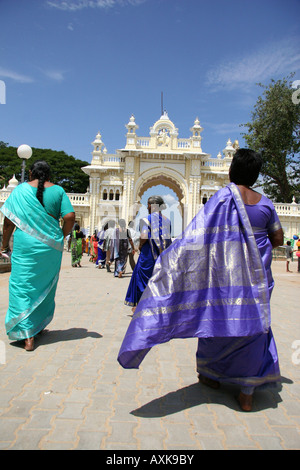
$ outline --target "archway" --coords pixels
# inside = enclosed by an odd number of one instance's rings
[[[180,235],[183,231],[185,219],[185,210],[186,190],[185,186],[171,175],[170,174],[148,175],[143,174],[136,183],[135,190],[135,208],[136,212],[133,217],[138,225],[139,218],[148,216],[147,205],[147,200],[152,195],[157,194],[162,196],[166,204],[167,208],[163,213],[171,220],[172,232],[172,236],[175,237]]]

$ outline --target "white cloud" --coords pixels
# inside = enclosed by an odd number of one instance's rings
[[[32,83],[36,80],[31,77],[18,73],[12,70],[3,68],[4,67],[0,67],[0,79],[11,79],[17,82],[24,83]],[[51,69],[45,70],[38,67],[37,69],[45,76],[51,80],[53,80],[59,82],[64,80],[64,72],[59,70]]]
[[[55,81],[62,81],[64,80],[64,76],[62,71],[54,70],[43,70],[44,75],[48,78]]]
[[[208,71],[207,76],[207,85],[217,88],[224,87],[228,89],[241,88],[245,88],[254,85],[258,82],[263,82],[272,78],[287,76],[292,72],[300,71],[300,54],[297,45],[297,40],[289,39],[274,43],[271,43],[261,49],[244,56],[231,61],[229,60],[218,65],[213,69]]]
[[[14,71],[0,67],[0,77],[2,78],[6,78],[11,79],[18,82],[25,83],[31,83],[34,81],[33,78],[30,77],[22,74],[20,74]]]
[[[231,136],[235,136],[241,132],[241,129],[239,124],[235,123],[223,123],[215,124],[217,123],[205,122],[207,123],[203,123],[203,127],[212,129],[216,134],[225,135],[230,137]]]
[[[97,7],[101,8],[112,7],[116,3],[115,0],[68,0],[62,1],[58,0],[54,0],[52,1],[50,0],[47,2],[49,6],[62,10],[68,10],[73,11],[80,10],[84,8],[93,7],[91,8]]]
[[[177,205],[178,203],[178,199],[176,199],[176,197],[171,194],[164,194],[163,197],[165,204],[169,205],[167,206]]]
[[[47,3],[50,7],[53,7],[62,10],[74,11],[81,10],[85,8],[112,8],[119,5],[124,6],[129,5],[136,6],[148,0],[48,0]]]

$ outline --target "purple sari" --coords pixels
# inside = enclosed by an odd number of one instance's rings
[[[181,238],[177,238],[160,256],[156,262],[152,276],[137,307],[122,344],[118,358],[119,363],[125,368],[138,368],[143,359],[152,347],[175,338],[199,337],[199,345],[203,339],[208,341],[210,348],[198,349],[197,355],[198,371],[216,361],[219,366],[223,359],[223,370],[205,374],[215,379],[221,377],[227,381],[232,377],[239,383],[240,377],[267,376],[269,381],[276,381],[280,377],[275,343],[270,328],[270,298],[268,265],[262,257],[255,238],[246,209],[237,186],[231,183],[213,196],[187,227]],[[238,352],[239,349],[246,350],[256,337],[262,337],[272,347],[266,362],[273,364],[268,368],[261,364],[263,353],[252,355],[250,361]],[[226,373],[227,359],[236,358],[228,374]],[[268,260],[271,247],[270,242],[265,256]],[[260,367],[252,367],[252,360],[260,363]],[[226,350],[226,358],[219,355]],[[238,372],[243,368],[242,375]]]
[[[142,219],[141,224],[141,234],[145,235],[148,239],[146,243],[142,246],[138,261],[134,269],[125,299],[125,304],[129,306],[136,306],[138,303],[152,275],[155,263],[161,252],[167,248],[171,243],[171,224],[169,220],[161,214],[157,212],[148,215],[147,219]]]

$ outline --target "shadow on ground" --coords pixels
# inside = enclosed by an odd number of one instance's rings
[[[181,411],[204,404],[220,404],[234,410],[243,412],[239,406],[237,399],[239,392],[239,387],[227,384],[222,384],[221,388],[217,390],[210,389],[207,386],[195,383],[155,399],[137,409],[131,411],[131,415],[147,418],[154,418],[161,417],[180,412]],[[270,408],[276,408],[282,400],[279,393],[282,389],[282,385],[279,385],[260,390],[255,391],[253,398],[253,406],[252,413],[261,411]],[[294,383],[289,379],[282,377],[282,383],[290,384]]]
[[[61,342],[79,340],[89,337],[96,338],[102,338],[103,336],[96,332],[89,331],[84,328],[71,328],[66,330],[44,330],[39,334],[35,338],[35,349],[41,346]],[[12,346],[20,347],[24,348],[24,341],[11,342]]]

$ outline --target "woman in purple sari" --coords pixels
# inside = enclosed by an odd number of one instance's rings
[[[169,248],[162,253],[155,265],[152,276],[138,305],[120,349],[118,360],[124,368],[137,368],[145,356],[153,346],[176,338],[198,337],[197,368],[200,382],[217,389],[223,381],[242,387],[238,398],[242,411],[252,410],[252,396],[255,388],[281,381],[276,347],[271,328],[270,309],[270,299],[274,283],[271,271],[272,248],[283,244],[283,232],[272,201],[249,188],[256,182],[262,165],[260,155],[248,149],[239,149],[234,155],[230,171],[230,184],[216,193],[196,216],[179,239],[175,240]]]
[[[160,254],[171,244],[171,225],[169,220],[160,213],[166,207],[161,196],[152,196],[148,198],[148,210],[149,214],[147,218],[141,220],[140,229],[141,234],[139,247],[140,253],[137,263],[134,269],[125,299],[125,304],[133,307],[133,312],[138,303],[152,274],[155,263]]]

